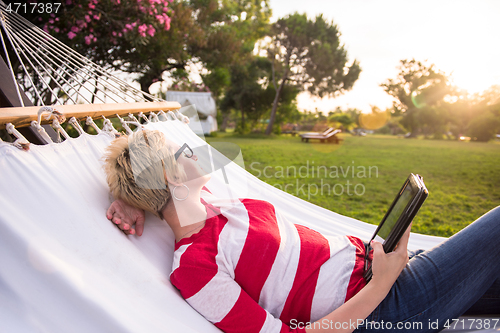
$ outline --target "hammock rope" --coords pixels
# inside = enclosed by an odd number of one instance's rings
[[[77,104],[83,101],[88,104],[98,101],[103,103],[112,102],[116,103],[129,102],[162,101],[161,99],[138,89],[117,77],[117,73],[112,73],[91,61],[56,39],[21,16],[13,11],[8,12],[6,4],[0,0],[0,34],[5,55],[13,79],[20,84],[35,105],[56,104]],[[13,61],[9,55],[9,49],[14,50],[10,54],[15,56],[21,68],[16,77]],[[24,107],[18,85],[16,85],[20,102]]]
[[[35,129],[39,134],[45,141],[47,143],[53,143],[53,141],[42,126],[40,124],[38,121],[32,121],[31,124],[31,126],[35,128]]]
[[[7,51],[7,47],[6,47],[4,38],[0,31],[0,35],[7,62],[12,76],[13,81],[16,82],[16,80],[14,74],[12,63],[11,63],[9,55]],[[16,91],[20,102],[23,107],[25,106],[22,97],[21,97],[18,85],[14,85],[16,86]],[[3,12],[0,18],[0,21],[2,28],[6,28],[5,27],[3,19]]]

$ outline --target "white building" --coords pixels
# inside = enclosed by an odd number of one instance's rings
[[[217,111],[215,101],[210,92],[191,92],[171,91],[167,91],[166,96],[166,101],[176,101],[180,103],[182,107],[180,112],[189,117],[190,121],[189,126],[197,135],[209,134],[218,129],[216,119]],[[190,108],[189,106],[195,106]]]

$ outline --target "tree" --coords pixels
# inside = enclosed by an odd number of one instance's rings
[[[478,112],[482,113],[486,112],[490,112],[494,115],[500,117],[500,85],[494,85],[487,89],[483,92],[474,96],[473,96],[472,100],[475,106],[479,109]]]
[[[266,77],[268,71],[266,67],[271,67],[269,62],[266,58],[256,57],[247,64],[236,64],[231,67],[230,71],[231,83],[221,103],[221,110],[226,113],[231,109],[237,110],[241,116],[238,128],[239,133],[245,133],[249,129],[245,118],[252,114],[254,119],[259,119],[262,114],[266,111],[266,100],[265,89],[260,85],[258,81]]]
[[[420,129],[425,126],[431,127],[433,131],[441,131],[443,126],[447,121],[444,98],[448,95],[454,94],[454,88],[450,86],[448,78],[444,73],[434,68],[434,65],[428,65],[422,62],[413,60],[401,60],[398,68],[399,72],[395,79],[389,79],[381,85],[388,94],[394,97],[393,107],[396,116],[403,114],[401,124],[415,136]]]
[[[269,113],[271,104],[274,98],[274,89],[268,85],[271,74],[271,64],[268,58],[254,56],[252,60],[245,64],[236,64],[231,67],[231,83],[221,103],[221,110],[226,113],[233,109],[239,111],[241,116],[241,120],[238,126],[238,132],[244,133],[253,128],[264,115]],[[281,95],[280,100],[280,108],[282,118],[293,117],[296,106],[294,103],[298,92],[292,87],[287,86]]]
[[[348,114],[344,113],[336,113],[329,117],[328,120],[332,122],[336,122],[341,124],[343,130],[345,130],[349,128],[354,122],[354,121]]]
[[[232,64],[246,62],[253,51],[255,42],[266,33],[271,11],[267,0],[262,1],[242,0],[238,1],[232,0],[188,0],[178,1],[172,4],[176,14],[176,19],[180,8],[183,14],[181,19],[172,24],[172,32],[175,28],[175,24],[183,24],[184,27],[174,34],[180,39],[189,38],[186,42],[181,42],[180,57],[171,57],[170,62],[177,67],[170,67],[172,76],[177,77],[184,76],[192,65],[202,69],[202,80],[213,94],[216,101],[223,94],[230,81],[229,68]],[[165,36],[166,43],[171,43],[171,36]],[[170,31],[164,35],[170,35]]]
[[[361,116],[361,111],[355,108],[350,108],[345,111],[339,107],[334,111],[329,112],[328,120],[331,122],[335,122],[341,124],[343,130],[348,130],[351,126],[358,127],[360,126],[359,122],[360,114]]]
[[[466,134],[469,124],[474,117],[475,109],[473,100],[468,98],[464,95],[456,101],[453,105],[452,115],[450,118],[450,132],[458,141],[461,136],[463,136]]]
[[[272,26],[271,33],[272,40],[267,51],[273,66],[273,73],[272,82],[275,92],[275,96],[268,126],[265,134],[271,134],[281,94],[287,84],[295,87],[300,91],[306,90],[313,95],[321,97],[335,95],[351,89],[361,70],[356,60],[348,67],[347,53],[339,40],[340,33],[336,25],[325,20],[322,15],[317,16],[314,21],[308,19],[306,15],[295,13],[279,20]]]
[[[254,41],[265,33],[271,12],[267,1],[240,0],[109,0],[63,0],[59,15],[44,14],[40,17],[32,15],[29,19],[74,49],[103,66],[139,74],[138,80],[143,91],[148,91],[150,84],[162,79],[163,72],[169,72],[176,78],[182,78],[192,65],[208,70],[206,84],[214,91],[222,91],[219,86],[230,83],[223,74],[227,65],[241,59],[243,53],[253,50]]]
[[[468,134],[475,140],[482,142],[486,142],[492,139],[495,135],[500,129],[500,117],[496,116],[488,111],[471,120],[468,129]]]
[[[494,85],[483,92],[472,97],[469,102],[471,106],[472,115],[467,125],[467,133],[475,140],[483,142],[486,142],[494,138],[496,134],[500,131],[500,85]]]

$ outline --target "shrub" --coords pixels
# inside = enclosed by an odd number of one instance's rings
[[[468,130],[468,134],[475,140],[482,142],[486,142],[492,139],[500,128],[500,119],[492,114],[488,112],[472,120],[469,125]]]

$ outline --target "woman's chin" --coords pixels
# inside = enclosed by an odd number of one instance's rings
[[[210,173],[206,173],[202,178],[205,180],[205,184],[211,179],[211,175]]]

